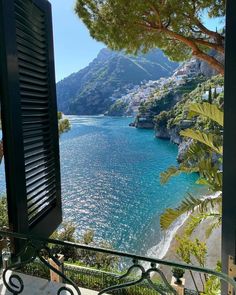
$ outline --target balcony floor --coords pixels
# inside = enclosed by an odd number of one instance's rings
[[[77,294],[74,288],[70,285],[51,282],[47,280],[22,274],[20,273],[14,272],[14,274],[18,274],[21,278],[23,281],[24,285],[24,289],[22,293],[20,294],[27,295],[55,295],[59,289],[59,288],[63,286],[67,286],[71,289],[73,290],[74,294]],[[3,283],[2,278],[0,280],[0,295],[12,295],[12,293],[7,290]],[[96,295],[99,293],[98,292],[86,289],[80,288],[81,294],[82,295]],[[9,277],[11,273],[9,270],[8,274],[8,278]],[[17,284],[18,285],[17,281],[13,281]]]

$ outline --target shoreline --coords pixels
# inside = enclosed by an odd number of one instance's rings
[[[152,247],[147,251],[147,255],[150,257],[155,257],[159,259],[163,259],[166,255],[168,252],[172,242],[173,242],[174,239],[176,234],[180,228],[186,224],[190,214],[188,213],[184,213],[172,224],[170,228],[166,231],[158,244]]]
[[[182,236],[185,229],[193,213],[189,212],[190,213],[185,213],[180,216],[171,226],[165,233],[158,244],[150,248],[147,252],[149,257],[154,257],[165,260],[179,260],[176,254],[175,255],[175,251],[177,244],[175,237],[177,235]],[[220,232],[220,227],[213,230],[211,235],[208,239],[205,233],[211,222],[212,221],[208,219],[201,222],[192,233],[191,238],[199,238],[202,242],[206,242],[208,251],[207,257],[208,263],[207,263],[209,267],[214,268],[217,261],[213,258],[220,258],[220,244],[219,247],[215,247],[216,244],[218,244],[221,233]],[[219,192],[214,194],[206,195],[202,196],[202,199],[209,198],[209,197],[214,198],[218,197],[219,193]]]
[[[190,217],[197,213],[195,212],[197,211],[181,215],[162,239],[157,245],[153,247],[148,251],[148,255],[152,257],[175,262],[184,262],[176,255],[176,248],[178,247],[178,243],[175,238],[176,235],[183,236],[186,227],[190,219]],[[198,225],[193,232],[190,237],[191,240],[198,239],[202,242],[206,243],[207,252],[206,256],[205,267],[210,269],[215,270],[218,263],[221,259],[221,226],[214,229],[209,237],[206,236],[206,230],[211,226],[212,222],[211,218],[207,218]],[[195,286],[193,282],[192,278],[189,272],[187,271],[184,276],[185,280],[185,287],[189,289],[195,290]],[[172,277],[172,273],[171,271],[172,267],[168,266],[160,265],[160,268],[166,276],[169,281]],[[202,287],[198,272],[193,272],[193,275],[198,285]],[[209,198],[209,197],[213,198],[217,197],[219,193],[215,194],[205,196],[201,198]],[[193,257],[193,264],[199,265],[197,261]],[[154,273],[152,276],[154,278],[158,278],[158,275]],[[159,257],[156,255],[159,254]],[[155,250],[155,254],[153,253]]]

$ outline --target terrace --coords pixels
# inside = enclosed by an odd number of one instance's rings
[[[236,207],[235,190],[235,176],[236,122],[235,115],[236,103],[234,95],[236,89],[235,76],[236,59],[235,61],[236,44],[232,33],[235,27],[236,1],[228,0],[226,60],[225,96],[224,193],[223,204],[222,251],[223,273],[191,265],[168,261],[63,241],[55,240],[48,238],[62,221],[60,182],[60,174],[55,86],[52,28],[51,21],[51,7],[47,0],[0,0],[1,76],[1,105],[7,190],[9,229],[0,231],[2,250],[2,259],[0,289],[1,294],[82,294],[87,295],[117,294],[146,295],[163,294],[205,294],[203,280],[215,280],[216,284],[222,283],[222,294],[233,294],[236,289],[235,240]],[[105,271],[98,267],[93,268],[71,265],[69,261],[62,261],[55,251],[59,246],[67,251],[72,250],[85,256],[102,255],[117,262],[117,272]],[[172,267],[185,270],[184,278],[175,273],[173,278]]]

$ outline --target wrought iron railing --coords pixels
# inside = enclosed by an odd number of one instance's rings
[[[222,281],[231,286],[231,290],[236,290],[236,282],[226,274],[213,270],[187,264],[141,256],[122,252],[64,241],[48,239],[5,231],[0,231],[0,235],[6,242],[5,247],[2,251],[3,266],[2,267],[2,280],[7,290],[13,294],[24,294],[24,283],[20,273],[24,273],[49,279],[49,269],[60,276],[67,285],[60,286],[57,291],[57,295],[67,292],[72,295],[81,295],[80,288],[84,288],[98,291],[98,295],[107,294],[125,295],[186,294],[220,294],[220,288]],[[80,251],[80,256],[83,255],[87,256],[96,254],[105,255],[108,259],[119,258],[116,260],[116,271],[112,270],[106,271],[99,269],[79,265],[70,261],[65,261],[63,272],[49,262],[49,257],[55,266],[60,266],[60,262],[54,252],[59,246],[62,252],[63,247],[68,254],[72,248],[74,252]],[[172,267],[191,272],[188,280],[194,279],[190,289],[182,286],[182,280],[179,285],[171,282],[171,269]],[[10,258],[10,254],[9,241],[20,241],[23,246],[21,253],[16,257]]]

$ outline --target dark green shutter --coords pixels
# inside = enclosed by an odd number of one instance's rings
[[[51,9],[50,2],[43,0],[0,0],[0,20],[1,26],[0,30],[1,76],[1,104],[6,176],[8,206],[10,229],[16,232],[36,234],[47,237],[55,230],[62,220],[59,155],[58,130],[55,82]]]

